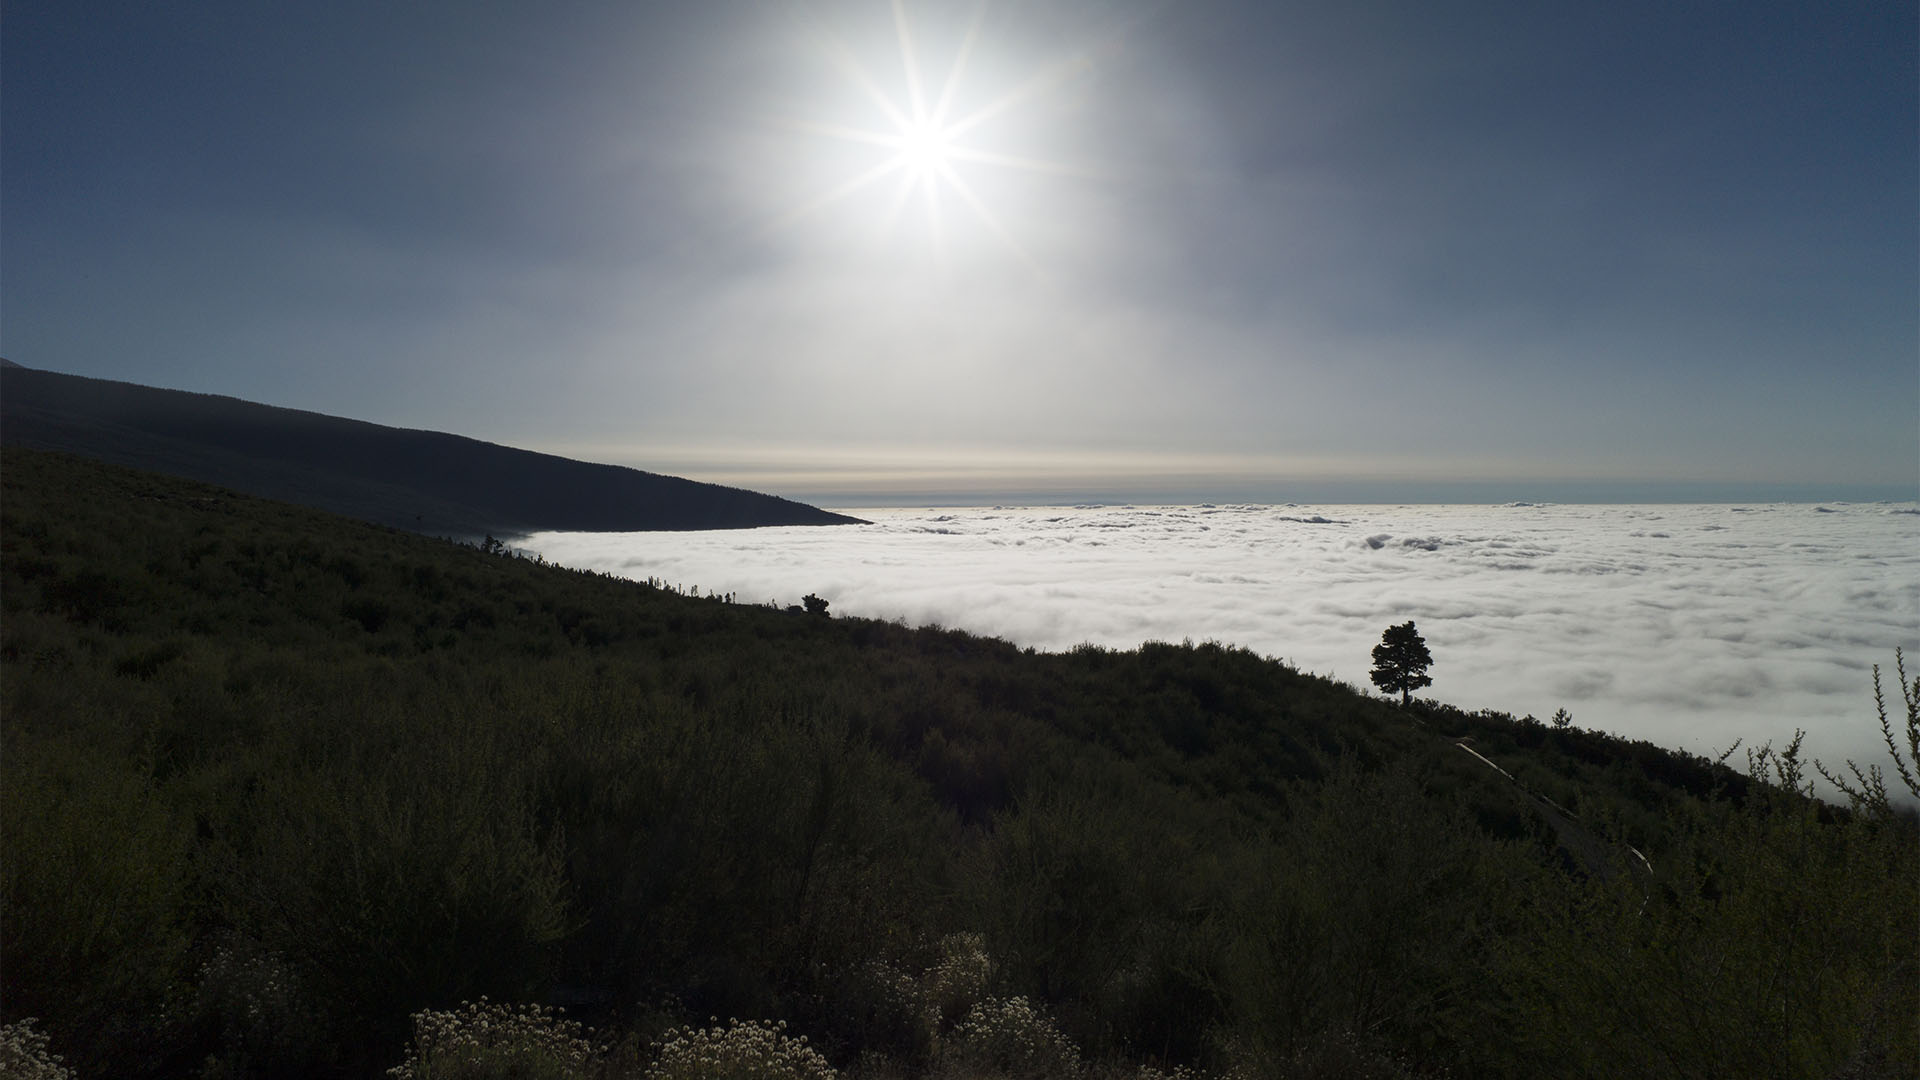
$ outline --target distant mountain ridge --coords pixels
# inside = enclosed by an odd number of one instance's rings
[[[857,519],[761,493],[508,447],[447,433],[404,429],[219,396],[50,372],[0,360],[0,443],[59,451],[210,483],[413,531],[471,536],[524,534],[539,531],[661,531],[859,523]]]

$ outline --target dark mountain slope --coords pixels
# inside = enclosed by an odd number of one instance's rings
[[[74,457],[7,448],[0,473],[0,1024],[34,1016],[82,1076],[381,1077],[406,1051],[414,1011],[472,1001],[563,1004],[619,1047],[606,1069],[546,1068],[555,1079],[679,1075],[647,1070],[666,1026],[718,1015],[786,1022],[854,1080],[1018,1076],[1034,1080],[1188,1077],[1870,1077],[1920,1076],[1913,929],[1920,846],[1910,822],[1818,805],[1798,792],[1644,743],[1421,702],[1407,709],[1245,651],[1211,643],[1041,654],[961,632],[777,610],[556,567]],[[1007,1047],[1058,1047],[1069,1038],[1093,1061],[1008,1059]]]
[[[234,488],[241,491],[416,531],[475,536],[553,530],[598,531],[677,530],[855,523],[852,519],[772,496],[604,464],[587,463],[442,433],[401,429],[241,400],[47,372],[8,363],[0,373],[0,437],[8,445],[67,452]]]

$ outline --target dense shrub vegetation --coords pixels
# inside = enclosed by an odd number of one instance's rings
[[[197,1076],[878,1076],[1914,1076],[1920,848],[1912,821],[1881,806],[1832,807],[1806,797],[1795,754],[1761,754],[1748,772],[1573,727],[1423,704],[1405,708],[1215,643],[1037,654],[955,631],[775,610],[586,574],[73,459],[8,450],[3,466],[0,662],[1,1018],[84,1077]]]

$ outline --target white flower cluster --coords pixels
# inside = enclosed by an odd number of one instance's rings
[[[670,1030],[664,1038],[658,1058],[648,1073],[648,1080],[836,1080],[837,1074],[822,1056],[806,1044],[805,1036],[787,1036],[785,1022],[743,1021],[734,1018],[723,1028],[714,1018],[712,1027],[703,1029],[691,1027]]]
[[[0,1076],[13,1080],[74,1080],[75,1073],[62,1064],[62,1058],[50,1052],[48,1036],[34,1029],[35,1018],[25,1018],[16,1023],[0,1025]]]
[[[1135,1080],[1204,1080],[1205,1075],[1185,1065],[1174,1065],[1169,1072],[1150,1065],[1142,1064],[1139,1069]]]
[[[882,960],[868,962],[867,971],[877,985],[881,987],[893,998],[906,1003],[915,1010],[923,1011],[923,978],[909,974],[894,963]]]
[[[961,1061],[975,1068],[997,1070],[1009,1076],[1034,1078],[1068,1076],[1080,1071],[1078,1048],[1046,1016],[1023,996],[1004,999],[989,999],[976,1004],[955,1030],[952,1050]]]
[[[559,1008],[534,1005],[511,1006],[491,1003],[484,997],[449,1011],[423,1010],[412,1015],[414,1038],[404,1063],[387,1071],[394,1080],[424,1080],[433,1076],[493,1077],[584,1074],[609,1047],[592,1042],[592,1033],[576,1022],[563,1019]]]

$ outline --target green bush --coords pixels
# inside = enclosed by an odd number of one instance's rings
[[[1222,993],[1232,1005],[1231,1040],[1250,1067],[1269,1072],[1313,1047],[1339,1047],[1348,1032],[1363,1032],[1375,1044],[1431,1055],[1454,1039],[1455,1009],[1479,987],[1499,920],[1523,881],[1517,853],[1478,834],[1463,809],[1426,795],[1422,776],[1405,766],[1372,774],[1341,765],[1323,784],[1297,786],[1289,800],[1293,815],[1275,845],[1255,854],[1233,875],[1240,884],[1222,918]]]
[[[986,950],[983,934],[968,932],[947,935],[940,941],[940,958],[919,980],[917,989],[930,1029],[937,1031],[960,1020],[976,1004],[984,999],[994,971],[994,965]]]
[[[204,1029],[217,1047],[202,1070],[205,1075],[243,1076],[263,1074],[279,1076],[296,1074],[306,1065],[325,1054],[322,1020],[305,990],[302,979],[283,958],[237,936],[229,935],[199,967],[197,986],[193,995],[191,1023]]]
[[[1605,880],[1566,878],[1527,906],[1528,919],[1502,950],[1501,983],[1511,1010],[1500,1025],[1514,1059],[1508,1065],[1568,1078],[1634,1075],[1802,1077],[1913,1075],[1920,982],[1912,941],[1914,897],[1920,894],[1920,841],[1908,821],[1860,815],[1828,821],[1834,812],[1801,792],[1779,787],[1758,789],[1742,804],[1723,803],[1698,810],[1684,823],[1686,843],[1656,863],[1653,879],[1626,871]]]
[[[9,1016],[37,1015],[83,1071],[105,1075],[142,1075],[150,1068],[170,1025],[165,1012],[184,967],[189,880],[182,873],[191,831],[150,778],[125,763],[88,754],[83,748],[12,736],[1,749],[5,798],[0,814],[0,923],[7,935],[0,977]]]
[[[216,830],[205,857],[215,895],[228,922],[289,963],[326,1012],[337,1039],[352,1033],[370,1050],[390,1049],[405,1038],[404,1018],[422,1003],[457,1001],[487,995],[526,997],[542,989],[555,943],[569,927],[560,836],[541,825],[528,804],[527,784],[506,752],[482,739],[446,733],[438,744],[403,743],[339,749],[302,770],[278,765],[239,802]]]

